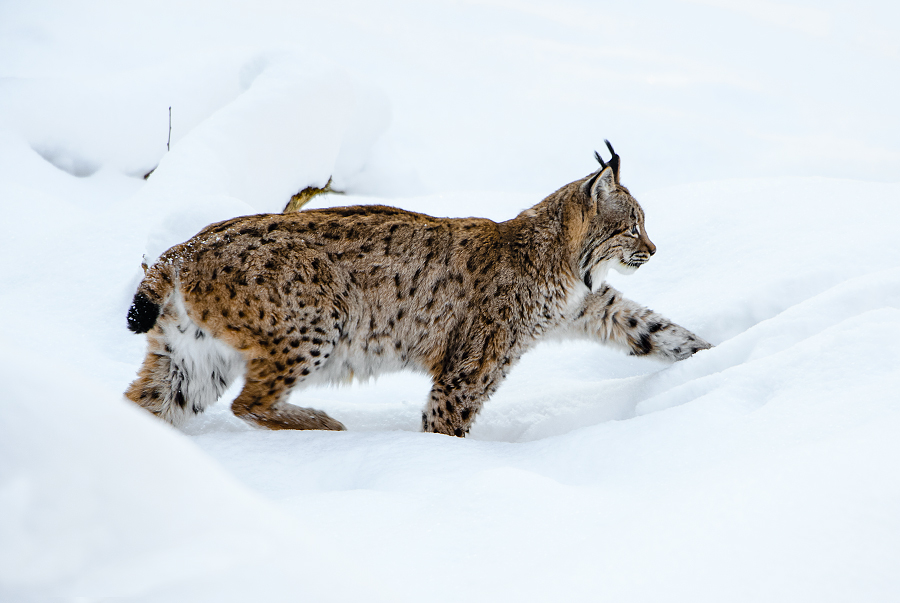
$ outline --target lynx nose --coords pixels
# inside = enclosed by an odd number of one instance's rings
[[[647,238],[646,237],[644,241],[650,256],[654,255],[656,251],[656,246]]]

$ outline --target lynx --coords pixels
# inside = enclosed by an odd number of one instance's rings
[[[608,164],[595,152],[600,168],[589,176],[565,186],[509,221],[438,218],[384,206],[359,206],[240,217],[208,226],[193,238],[168,250],[150,267],[138,289],[127,317],[130,330],[148,334],[148,354],[126,397],[176,426],[214,402],[241,373],[246,384],[231,406],[234,413],[246,421],[271,429],[344,429],[343,425],[323,412],[289,404],[289,394],[310,385],[370,377],[388,371],[411,369],[428,373],[434,381],[422,418],[424,431],[465,437],[480,409],[525,352],[544,338],[585,338],[616,346],[634,355],[679,360],[712,346],[695,334],[625,297],[603,282],[610,268],[631,274],[657,251],[645,232],[643,209],[619,181],[620,158],[606,141],[612,157]]]

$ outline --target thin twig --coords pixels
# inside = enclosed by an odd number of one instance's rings
[[[167,153],[170,149],[171,131],[171,105],[169,108],[169,129],[167,143]]]

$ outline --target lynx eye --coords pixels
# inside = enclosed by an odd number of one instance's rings
[[[634,237],[639,237],[640,232],[637,224],[634,224],[629,234]]]

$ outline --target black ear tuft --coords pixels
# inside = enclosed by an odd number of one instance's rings
[[[160,312],[160,306],[155,303],[142,292],[137,292],[127,315],[127,322],[129,330],[138,334],[148,332],[155,324]]]
[[[608,165],[612,168],[615,179],[618,184],[619,180],[620,159],[619,155],[615,152],[610,142],[605,139],[604,141],[606,145],[612,156],[611,160],[610,160]]]

